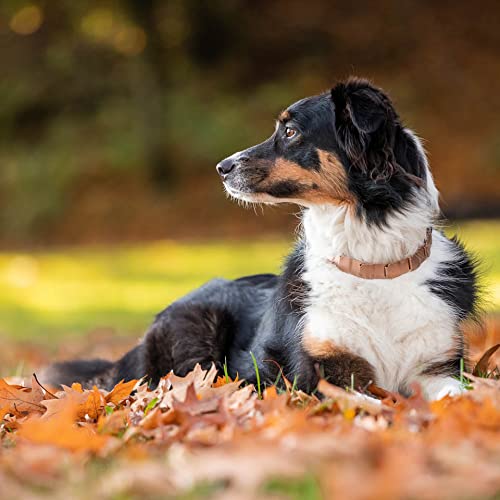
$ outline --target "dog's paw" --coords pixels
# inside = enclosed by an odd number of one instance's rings
[[[438,400],[448,396],[452,397],[462,395],[465,390],[462,383],[455,379],[450,377],[438,378],[434,377],[421,381],[425,396],[429,400]]]
[[[461,384],[459,382],[459,385],[451,384],[446,385],[430,398],[430,399],[434,400],[438,400],[443,398],[447,396],[451,396],[452,397],[461,395],[464,391],[464,390]]]

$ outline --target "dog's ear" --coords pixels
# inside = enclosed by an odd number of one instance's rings
[[[378,179],[388,179],[394,171],[394,163],[392,149],[394,144],[395,124],[399,119],[388,97],[379,89],[375,87],[365,80],[352,79],[344,83],[337,84],[331,91],[331,97],[334,105],[335,119],[335,128],[338,140],[354,166]]]
[[[352,80],[345,83],[340,83],[331,90],[332,99],[335,105],[336,119],[339,125],[343,122],[350,122],[362,133],[371,133],[377,130],[387,119],[387,105],[386,100],[381,92],[366,81],[360,80]]]

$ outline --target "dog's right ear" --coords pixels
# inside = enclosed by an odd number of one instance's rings
[[[353,164],[365,172],[369,171],[375,178],[383,178],[389,176],[392,171],[391,164],[391,148],[393,141],[393,123],[397,115],[388,97],[379,89],[366,80],[356,79],[351,79],[344,83],[340,83],[331,89],[331,97],[334,106],[336,134],[340,144]],[[376,158],[372,151],[376,143],[378,150],[384,150],[387,154],[385,158]]]

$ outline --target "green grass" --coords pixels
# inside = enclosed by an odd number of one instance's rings
[[[182,244],[168,241],[140,245],[103,248],[59,250],[28,254],[14,253],[0,253],[0,336],[20,339],[36,339],[49,342],[73,335],[81,335],[98,328],[112,328],[120,333],[137,335],[144,331],[155,314],[175,299],[215,276],[234,278],[242,275],[263,272],[277,272],[291,244],[285,240],[267,240],[256,242],[225,242],[194,244]],[[500,311],[500,221],[479,222],[459,224],[458,234],[485,261],[486,279],[490,294],[488,309]]]
[[[152,320],[153,316],[172,301],[214,277],[234,278],[247,273],[277,272],[289,245],[283,241],[182,244],[167,241],[141,245],[104,248],[64,250],[28,254],[0,253],[0,336],[8,336],[20,339],[41,338],[45,340],[55,340],[63,336],[82,334],[97,328],[110,327],[125,334],[142,332]]]
[[[450,235],[457,234],[466,245],[467,249],[473,252],[478,258],[480,262],[481,277],[481,281],[484,286],[484,307],[487,312],[500,312],[500,220],[492,220],[488,221],[476,221],[456,224],[447,231]]]
[[[261,388],[260,375],[257,361],[254,354],[250,351],[250,355],[252,359],[256,376],[256,380],[258,395],[259,399],[262,399],[262,393]]]
[[[264,492],[272,495],[276,495],[279,498],[284,498],[292,500],[320,500],[324,498],[321,492],[318,480],[313,475],[306,475],[301,478],[276,478],[272,479],[265,484],[263,488]]]

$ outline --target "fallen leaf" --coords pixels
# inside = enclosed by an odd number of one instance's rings
[[[72,383],[70,390],[78,392],[83,393],[83,389],[81,384],[79,383]],[[67,389],[63,386],[65,390]]]
[[[91,391],[86,391],[83,393],[86,397],[83,403],[79,407],[78,418],[85,418],[87,415],[91,420],[96,420],[103,411],[105,403],[105,399],[96,386],[95,385]]]
[[[214,388],[223,386],[234,382],[238,382],[239,381],[239,377],[240,376],[236,375],[235,380],[231,379],[231,377],[227,376],[217,376],[216,380],[212,385]]]
[[[32,376],[31,387],[34,389],[39,389],[43,395],[45,400],[46,399],[57,399],[57,398],[53,393],[46,389],[39,381],[35,373],[34,372]]]
[[[75,421],[82,421],[88,418],[95,421],[104,411],[105,401],[104,397],[95,385],[92,391],[87,390],[80,392],[78,387],[74,388],[75,384],[71,388],[65,387],[63,393],[57,393],[61,396],[57,399],[52,399],[44,401],[41,403],[47,410],[42,419],[50,419],[62,412],[68,407],[76,408],[74,413]]]
[[[331,398],[338,404],[342,411],[344,411],[350,408],[357,408],[368,412],[373,415],[377,415],[385,411],[392,412],[394,409],[384,404],[380,401],[358,393],[348,392],[340,388],[329,383],[325,380],[321,379],[318,384],[318,391],[330,398]]]
[[[488,372],[488,367],[490,359],[500,347],[500,343],[492,346],[482,355],[480,359],[476,364],[473,370],[473,375],[476,376],[486,375]]]
[[[111,392],[106,395],[105,399],[106,403],[112,403],[115,405],[117,405],[129,396],[138,382],[138,380],[132,380],[128,382],[125,382],[122,380],[113,388]]]
[[[276,399],[278,396],[277,390],[275,386],[271,386],[266,388],[263,393],[263,399],[265,400]]]
[[[0,379],[0,418],[2,418],[9,413],[18,416],[22,416],[34,412],[44,413],[45,409],[41,403],[44,397],[43,391],[36,383],[32,389],[13,385],[9,385],[4,379]]]
[[[88,427],[78,427],[74,422],[77,417],[79,410],[78,404],[68,404],[59,412],[53,415],[50,419],[38,418],[33,418],[25,422],[20,428],[18,432],[19,436],[33,443],[53,445],[73,451],[87,451],[96,452],[102,449],[106,443],[108,438],[97,434]]]

